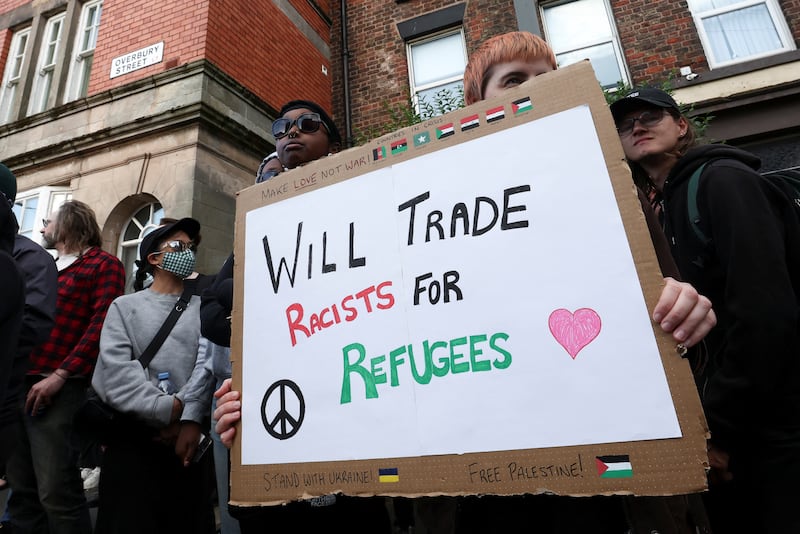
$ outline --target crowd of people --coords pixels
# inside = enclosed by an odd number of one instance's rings
[[[101,468],[96,532],[114,534],[131,532],[214,533],[213,502],[217,496],[222,534],[265,532],[275,525],[293,525],[293,530],[378,533],[407,530],[415,515],[417,532],[732,532],[779,533],[800,532],[800,519],[791,506],[800,495],[795,482],[800,466],[800,265],[800,222],[758,175],[758,158],[728,145],[699,146],[691,124],[669,93],[639,87],[610,107],[665,279],[664,286],[651,318],[695,360],[696,379],[712,434],[708,445],[710,491],[706,494],[660,498],[602,497],[587,499],[549,496],[402,499],[364,498],[330,495],[277,507],[228,508],[229,453],[241,418],[241,394],[231,388],[230,346],[234,256],[230,256],[214,277],[195,272],[195,253],[200,242],[200,222],[191,218],[165,219],[141,241],[133,292],[126,295],[121,261],[101,249],[101,233],[93,209],[76,199],[65,202],[43,223],[43,245],[56,251],[57,259],[19,234],[12,208],[17,181],[7,168],[0,165],[0,267],[3,273],[0,321],[0,467],[11,489],[2,527],[16,533],[90,533],[92,528],[80,474],[78,457],[94,457]],[[464,75],[466,105],[481,101],[558,67],[551,48],[541,39],[526,32],[512,32],[487,40],[472,54]],[[305,99],[286,102],[272,126],[277,151],[265,157],[256,174],[256,183],[337,152],[343,141],[335,123],[322,107]],[[107,429],[98,436],[81,435],[74,426],[87,402],[87,391],[93,392],[110,415]],[[687,183],[697,174],[699,220],[707,238],[699,241],[687,211]]]

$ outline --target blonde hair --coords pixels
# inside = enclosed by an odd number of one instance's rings
[[[516,31],[499,35],[491,38],[482,43],[470,58],[464,73],[464,91],[465,103],[469,105],[483,99],[487,75],[491,68],[498,64],[521,60],[526,61],[534,61],[545,58],[554,70],[558,67],[552,48],[541,38],[528,32]]]

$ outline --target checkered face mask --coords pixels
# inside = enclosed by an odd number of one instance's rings
[[[195,256],[192,250],[188,249],[178,252],[165,252],[161,268],[183,279],[191,275],[194,270],[195,264]]]

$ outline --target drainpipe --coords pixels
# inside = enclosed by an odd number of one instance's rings
[[[341,0],[341,24],[342,58],[343,84],[345,124],[345,140],[346,148],[353,147],[350,94],[349,73],[349,66],[350,52],[348,46],[347,23],[347,15],[346,0]]]

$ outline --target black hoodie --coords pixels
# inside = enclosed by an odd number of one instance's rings
[[[711,300],[718,318],[718,324],[706,338],[710,359],[701,393],[712,434],[712,441],[724,449],[732,451],[775,440],[800,442],[800,356],[798,298],[800,268],[792,254],[800,254],[800,237],[796,224],[785,224],[785,206],[756,171],[761,163],[756,156],[736,148],[722,145],[707,145],[689,150],[671,170],[663,189],[665,231],[682,276]],[[689,223],[687,190],[690,176],[702,164],[706,162],[697,193],[701,229],[712,241],[704,247]]]
[[[12,254],[17,226],[11,207],[4,195],[0,192],[0,470],[4,470],[5,463],[14,441],[13,433],[8,430],[10,426],[16,419],[17,405],[6,401],[7,393],[13,384],[9,384],[13,374],[11,370],[17,353],[17,344],[22,322],[24,299],[24,282]]]

